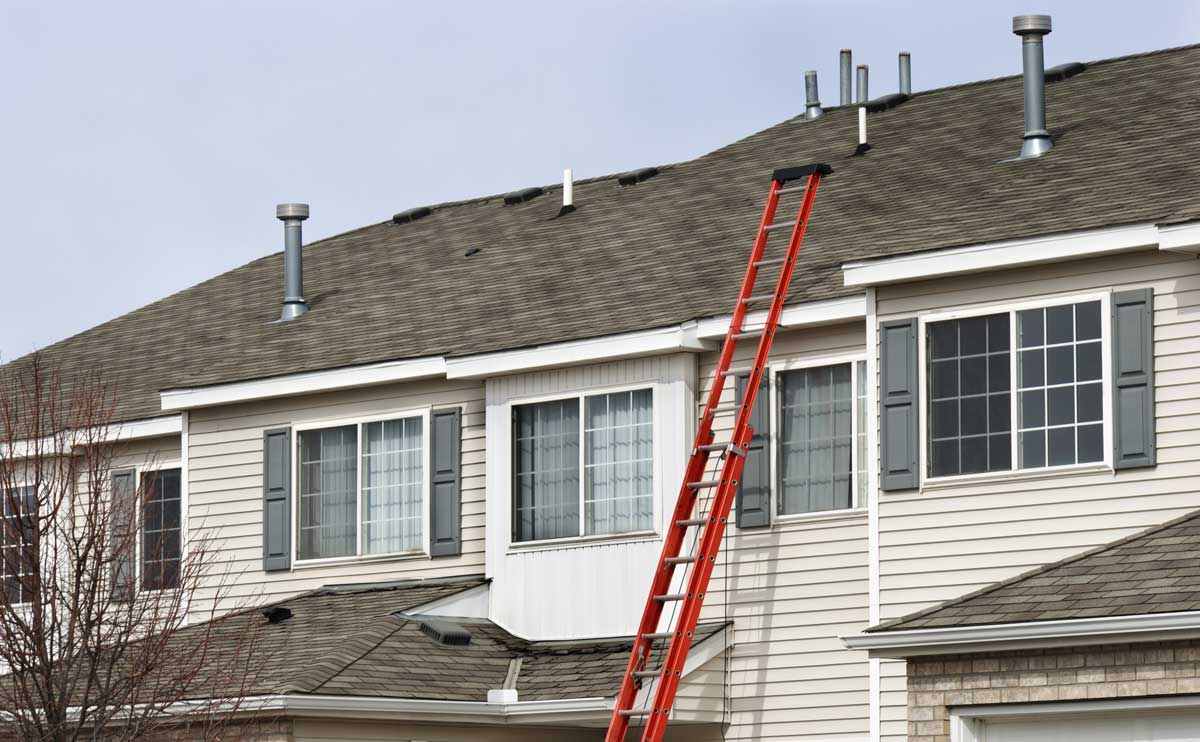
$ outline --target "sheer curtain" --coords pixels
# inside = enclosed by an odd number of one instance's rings
[[[364,554],[378,554],[417,550],[422,547],[424,523],[422,505],[423,478],[422,417],[400,419],[363,424],[362,491],[362,541]]]
[[[514,541],[520,541],[579,536],[579,399],[514,406]]]
[[[320,430],[300,432],[299,479],[300,509],[300,559],[352,556],[356,554],[356,490],[357,426],[352,425]]]
[[[584,498],[586,531],[587,535],[616,533],[650,529],[653,525],[652,390],[646,389],[593,396],[586,398],[585,435],[585,487]]]
[[[779,375],[781,426],[779,460],[781,484],[778,510],[781,515],[849,508],[851,504],[852,414],[851,368],[849,364],[786,372]]]

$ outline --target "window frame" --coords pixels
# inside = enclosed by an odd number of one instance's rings
[[[142,494],[143,478],[148,474],[175,469],[180,472],[180,579],[182,579],[185,560],[187,556],[188,526],[187,469],[183,466],[181,457],[162,461],[146,462],[124,466],[115,466],[110,469],[108,486],[112,488],[112,478],[114,474],[125,471],[134,471],[133,491],[135,498]],[[137,537],[135,541],[135,559],[134,580],[136,587],[134,594],[145,592],[161,592],[180,588],[144,588],[143,575],[144,519],[139,518]]]
[[[859,396],[869,407],[870,368],[866,352],[827,354],[768,360],[769,384],[769,417],[770,435],[769,456],[771,524],[818,520],[867,512],[871,474],[865,467],[870,461],[870,436],[867,440],[866,461],[860,461],[857,442],[860,431],[858,410]],[[794,371],[846,364],[850,365],[851,387],[851,507],[847,508],[784,514],[779,513],[782,472],[779,453],[782,442],[782,425],[779,375]],[[860,389],[856,365],[860,362],[864,364],[867,389]],[[863,497],[859,497],[859,478],[865,478]],[[871,425],[872,419],[868,413],[865,424]]]
[[[430,557],[431,532],[430,469],[432,465],[430,431],[432,405],[395,409],[376,414],[313,420],[292,424],[290,460],[291,512],[291,544],[293,569],[326,565],[404,559],[421,559]],[[403,418],[420,418],[422,435],[422,475],[421,479],[422,515],[422,539],[420,547],[415,549],[375,554],[363,554],[363,517],[362,477],[363,425],[371,423]],[[301,526],[299,481],[301,432],[354,425],[356,430],[355,485],[355,553],[347,556],[308,558],[301,557],[300,530]]]
[[[30,610],[30,606],[34,605],[35,599],[27,600],[9,604],[11,609]],[[26,479],[18,479],[15,485],[16,489],[36,488],[37,483]],[[5,520],[8,516],[3,515],[3,502],[0,502],[0,520]],[[35,496],[35,503],[39,508],[39,512],[36,517],[40,520],[40,505],[39,498]],[[34,560],[35,569],[40,565],[40,560],[36,554]],[[0,580],[4,579],[2,573],[0,573]],[[139,534],[138,542],[140,543],[141,539]],[[138,576],[140,585],[140,573]],[[0,584],[0,589],[2,589],[2,584]]]
[[[568,544],[615,541],[638,540],[658,537],[661,531],[662,503],[662,461],[660,412],[662,400],[659,382],[639,382],[510,399],[505,404],[507,429],[504,435],[508,445],[506,457],[508,498],[506,511],[508,520],[506,539],[510,550],[524,550]],[[651,527],[646,529],[605,534],[586,535],[585,489],[586,485],[586,398],[648,389],[651,393],[652,508]],[[515,445],[512,422],[516,407],[551,402],[558,402],[575,399],[579,406],[579,535],[558,538],[516,541],[514,532],[516,500],[516,486]]]
[[[1022,301],[996,301],[921,312],[917,316],[919,415],[919,434],[918,458],[920,489],[1018,478],[1033,478],[1050,475],[1113,470],[1113,444],[1112,343],[1111,290],[1045,295]],[[1019,468],[1019,380],[1018,315],[1020,311],[1088,302],[1099,301],[1101,326],[1102,448],[1104,457],[1102,461],[1024,468]],[[928,473],[929,459],[929,409],[927,325],[943,321],[969,318],[1003,313],[1009,314],[1009,375],[1011,469],[933,477]]]

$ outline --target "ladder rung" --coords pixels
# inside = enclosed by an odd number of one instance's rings
[[[675,593],[673,594],[663,594],[654,596],[654,600],[661,602],[676,601],[683,601],[687,596],[683,593]]]
[[[698,526],[707,524],[709,518],[693,518],[689,519],[681,519],[676,521],[677,526],[685,527]]]
[[[721,480],[717,479],[711,480],[702,480],[688,483],[687,487],[692,490],[698,490],[698,489],[715,487],[720,485]]]
[[[652,712],[647,709],[624,709],[619,711],[620,715],[624,717],[639,716],[649,716]]]
[[[643,633],[641,638],[653,640],[652,641],[660,639],[670,639],[675,636],[675,632],[663,632]]]
[[[741,404],[734,404],[732,405],[721,405],[713,408],[712,413],[713,415],[724,414],[731,412],[735,412],[741,409]]]
[[[747,452],[731,443],[717,443],[699,446],[698,450],[709,452],[720,451],[726,451],[736,455],[745,456]],[[734,408],[740,410],[740,404]]]
[[[779,228],[791,226],[793,225],[793,222],[777,222],[765,225],[764,224],[763,230],[768,232]]]
[[[683,564],[695,562],[698,558],[694,555],[687,556],[682,556],[668,557],[664,559],[664,562],[668,564]]]
[[[749,339],[759,337],[763,335],[765,331],[764,329],[755,329],[737,333],[733,335],[733,339],[736,340]]]
[[[795,192],[801,192],[807,190],[807,185],[800,186],[795,186],[782,188],[775,191],[775,195],[784,195]]]
[[[782,264],[786,262],[788,258],[784,257],[785,258],[775,258],[759,260],[752,263],[756,267],[762,267],[772,265]]]
[[[657,670],[651,670],[635,671],[632,673],[635,678],[651,678],[660,676],[663,670],[659,669]]]
[[[743,303],[748,305],[750,304],[773,300],[775,298],[775,294],[765,294],[747,297],[748,298],[742,300]]]
[[[750,373],[755,369],[752,367],[732,367],[722,372],[722,376],[734,376],[746,373]]]

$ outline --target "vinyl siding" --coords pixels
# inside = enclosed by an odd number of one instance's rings
[[[1195,484],[1200,468],[1200,357],[1200,267],[1193,258],[1153,250],[1097,259],[881,288],[877,293],[880,320],[912,316],[921,312],[981,303],[1022,301],[1039,297],[1152,286],[1154,290],[1157,443],[1160,453],[1156,468],[1047,475],[1030,478],[1003,477],[984,482],[881,495],[880,518],[881,616],[885,621],[1162,522],[1200,506]],[[905,738],[904,663],[884,661],[882,669],[882,712],[884,739],[897,741]]]
[[[868,619],[867,515],[862,509],[793,517],[774,516],[770,528],[740,530],[730,525],[705,602],[702,621],[734,620],[735,643],[730,661],[731,723],[726,739],[840,740],[866,737],[868,724],[868,663],[864,654],[846,650],[837,637],[864,629]],[[789,360],[831,359],[865,354],[865,332],[862,322],[779,333],[769,360],[776,367]],[[717,354],[703,355],[700,371],[701,386],[697,409],[702,405],[714,378]],[[744,343],[732,365],[744,367],[753,356],[754,347]],[[727,440],[733,416],[720,417],[716,440]],[[723,403],[733,403],[733,383],[725,385]]]
[[[206,612],[216,604],[219,609],[267,601],[328,584],[481,574],[484,570],[484,424],[482,382],[442,380],[378,386],[349,391],[265,401],[191,411],[188,417],[188,460],[189,532],[193,538],[206,538],[219,545],[219,562],[205,589],[199,591],[192,613]],[[262,569],[262,467],[263,430],[326,420],[344,420],[396,411],[459,406],[463,409],[462,444],[463,554],[451,557],[414,556],[352,560],[320,566],[293,563],[290,571],[265,573]]]

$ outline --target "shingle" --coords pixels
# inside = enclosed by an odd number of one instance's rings
[[[1200,47],[1188,47],[1099,62],[1046,90],[1051,133],[1061,135],[1054,150],[1038,160],[1006,163],[1019,149],[1022,120],[1021,79],[1011,77],[917,93],[900,107],[871,115],[871,153],[853,158],[856,109],[831,107],[817,122],[785,121],[689,162],[660,168],[659,176],[622,188],[613,175],[575,184],[576,211],[558,219],[558,186],[528,203],[503,207],[501,195],[436,206],[420,221],[397,225],[388,220],[306,245],[305,283],[313,310],[299,320],[278,325],[283,256],[269,255],[45,349],[47,360],[67,376],[98,368],[116,388],[119,420],[159,415],[159,391],[431,355],[458,356],[663,326],[730,312],[773,168],[824,160],[836,169],[821,187],[789,301],[812,301],[856,293],[843,286],[840,266],[846,261],[1120,224],[1200,218],[1194,185],[1200,178],[1200,158],[1178,156],[1194,149],[1200,124],[1194,91],[1200,83]],[[315,204],[310,228],[321,229],[321,204]]]

